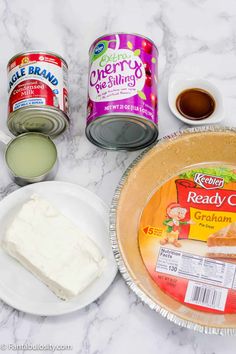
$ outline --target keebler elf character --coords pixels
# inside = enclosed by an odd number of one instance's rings
[[[181,247],[181,243],[178,240],[179,235],[181,228],[182,225],[192,224],[192,220],[184,221],[187,212],[186,208],[181,207],[181,205],[177,203],[171,203],[167,208],[166,212],[168,218],[162,223],[167,226],[166,232],[164,237],[160,240],[161,245],[164,245],[170,243],[174,245],[176,247]]]

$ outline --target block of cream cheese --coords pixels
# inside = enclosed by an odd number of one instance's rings
[[[51,289],[60,298],[66,300],[71,299],[82,291],[98,277],[102,272],[104,268],[105,260],[95,243],[66,217],[62,214],[46,200],[37,195],[33,195],[22,207],[7,230],[2,244],[7,253],[17,260]]]

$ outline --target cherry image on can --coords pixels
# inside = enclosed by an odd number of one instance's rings
[[[115,150],[134,150],[143,148],[153,143],[158,138],[158,105],[157,86],[158,64],[158,52],[156,47],[152,41],[140,35],[132,34],[118,33],[103,36],[96,40],[92,45],[89,51],[90,60],[88,86],[87,118],[86,135],[91,142],[103,148]]]

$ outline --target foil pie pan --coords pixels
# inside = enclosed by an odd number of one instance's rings
[[[194,164],[209,162],[217,162],[228,163],[232,165],[236,165],[236,129],[227,127],[211,127],[187,129],[181,132],[173,134],[162,139],[152,147],[145,150],[128,168],[121,179],[113,197],[110,213],[110,235],[114,254],[120,271],[127,284],[139,298],[151,308],[169,320],[181,326],[206,334],[231,335],[236,335],[236,314],[218,314],[199,311],[186,306],[167,295],[156,285],[150,276],[144,264],[139,250],[138,237],[138,227],[141,214],[145,205],[157,187],[180,170]]]

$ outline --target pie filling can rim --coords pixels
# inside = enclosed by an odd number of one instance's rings
[[[145,148],[153,144],[157,140],[158,136],[158,125],[151,121],[141,116],[132,114],[133,115],[122,114],[121,112],[116,114],[108,114],[100,116],[88,123],[86,127],[86,135],[90,142],[91,142],[99,147],[110,150],[119,151],[134,151]],[[110,121],[118,122],[119,118],[124,121],[125,120],[135,123],[135,124],[140,126],[141,122],[149,132],[153,132],[152,136],[147,140],[143,143],[138,144],[133,146],[129,146],[133,144],[129,142],[122,144],[118,144],[114,140],[114,147],[108,141],[107,143],[99,141],[99,137],[92,135],[91,131],[94,126],[97,127],[103,122]]]
[[[144,35],[138,33],[126,32],[111,32],[100,36],[94,40],[89,48],[88,52],[90,56],[91,50],[92,50],[94,45],[99,42],[103,38],[108,36],[119,35],[136,36],[147,40],[154,46],[157,51],[157,55],[159,56],[159,52],[157,47],[154,41],[150,38]]]

